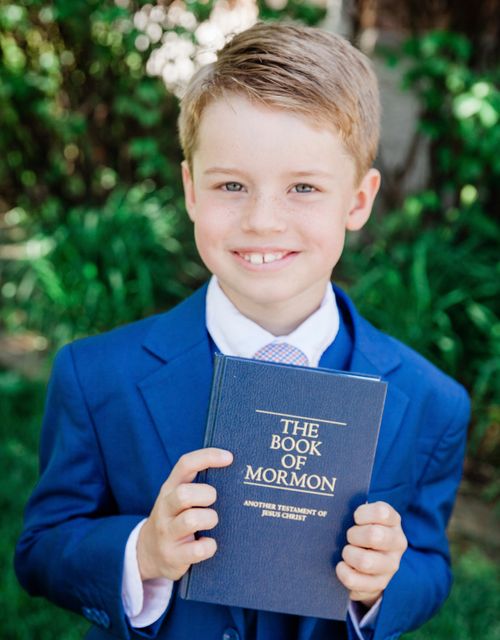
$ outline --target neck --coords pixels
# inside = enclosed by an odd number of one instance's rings
[[[221,285],[224,292],[238,310],[238,311],[274,336],[287,336],[296,329],[310,316],[319,309],[325,293],[324,284],[313,292],[309,292],[299,300],[295,299],[264,304],[253,304],[246,299],[237,299]]]
[[[269,309],[269,313],[263,315],[258,313],[254,314],[250,312],[245,313],[239,309],[244,315],[270,333],[274,336],[285,336],[290,334],[296,329],[315,311],[319,308],[319,304],[309,312],[304,313],[292,318],[287,314],[285,309],[281,314],[275,308]]]

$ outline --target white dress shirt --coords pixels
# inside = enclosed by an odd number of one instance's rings
[[[285,342],[301,350],[308,358],[309,366],[316,367],[323,353],[334,340],[339,330],[339,313],[332,287],[328,285],[319,308],[291,333],[285,336],[275,336],[239,312],[222,290],[215,276],[212,276],[207,289],[206,306],[206,319],[207,329],[216,346],[222,354],[250,358],[262,347],[272,342]],[[122,599],[125,611],[133,627],[140,628],[148,626],[158,620],[169,604],[173,587],[173,581],[163,578],[141,582],[136,552],[137,540],[145,519],[132,530],[126,545],[122,586]],[[360,607],[351,602],[349,608],[350,616],[360,640],[366,640],[362,630],[371,628],[375,622],[381,599],[363,616]]]
[[[223,354],[248,358],[252,358],[256,352],[267,344],[285,342],[300,349],[308,358],[309,366],[316,368],[323,353],[333,341],[338,333],[339,325],[339,315],[334,293],[331,286],[327,287],[320,307],[293,331],[289,335],[275,336],[245,316],[241,314],[223,292],[216,278],[212,277],[209,283],[206,302],[206,322],[207,328],[219,351]]]

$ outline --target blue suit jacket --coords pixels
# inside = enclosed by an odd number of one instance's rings
[[[88,637],[95,639],[153,637],[175,640],[213,640],[245,638],[242,609],[184,601],[175,593],[165,614],[157,623],[143,630],[132,630],[120,602],[124,547],[132,528],[150,512],[161,486],[181,454],[202,447],[212,371],[212,354],[205,324],[205,287],[188,299],[169,312],[66,346],[57,356],[49,389],[41,443],[41,477],[26,509],[25,526],[16,551],[15,567],[21,584],[33,595],[43,595],[61,606],[82,613],[95,624]],[[373,638],[390,640],[428,620],[445,598],[450,588],[449,558],[445,530],[461,475],[469,402],[464,389],[406,346],[378,331],[359,315],[345,294],[335,289],[351,320],[353,331],[352,371],[381,375],[389,385],[375,462],[369,500],[386,500],[401,513],[409,546],[400,568],[385,591]],[[302,617],[296,635],[301,640],[355,638],[349,624]],[[259,613],[258,640],[290,640],[287,615]],[[329,366],[329,351],[325,353],[320,365]]]

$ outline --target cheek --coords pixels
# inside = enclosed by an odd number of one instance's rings
[[[194,227],[194,232],[195,240],[199,253],[203,258],[221,246],[227,236],[227,232],[224,225],[218,219],[208,215],[203,215],[198,217]]]
[[[327,250],[335,250],[339,245],[343,245],[346,231],[344,225],[337,219],[332,219],[324,216],[322,219],[310,220],[308,225],[304,226],[304,231],[313,243],[317,245],[320,249]]]
[[[340,225],[334,226],[328,225],[324,227],[322,234],[316,236],[319,255],[323,257],[320,258],[333,266],[337,263],[343,251],[345,240],[345,228]]]
[[[219,207],[205,208],[198,214],[195,224],[195,233],[202,237],[217,241],[223,240],[228,237],[234,228],[237,217],[234,212],[227,209],[223,209]]]
[[[195,243],[201,256],[203,257],[207,250],[213,243],[210,236],[207,232],[203,225],[196,224],[194,230]]]

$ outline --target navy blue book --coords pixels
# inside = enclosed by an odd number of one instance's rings
[[[346,531],[353,523],[353,511],[366,500],[386,392],[386,383],[375,377],[216,355],[211,397],[204,444],[230,450],[234,456],[232,466],[219,469],[208,469],[198,479],[215,487],[218,497],[214,506],[219,516],[219,525],[205,534],[216,538],[218,549],[213,558],[193,565],[181,581],[180,596],[186,599],[246,608],[332,619],[346,619],[349,594],[336,577],[335,569],[346,541]]]

